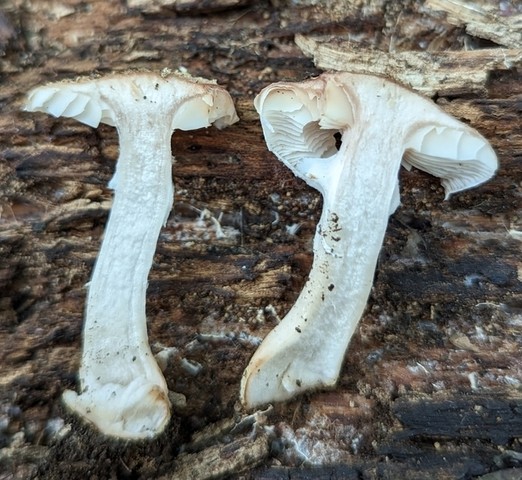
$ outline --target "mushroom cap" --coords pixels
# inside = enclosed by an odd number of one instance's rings
[[[330,175],[326,170],[333,167],[333,163],[325,160],[336,157],[337,151],[335,134],[339,132],[343,135],[343,142],[354,130],[356,135],[364,135],[365,125],[372,121],[382,125],[380,141],[386,135],[392,143],[402,142],[402,164],[407,168],[416,167],[441,178],[447,197],[457,191],[473,187],[486,181],[493,176],[498,166],[497,157],[486,139],[473,129],[450,116],[429,100],[410,90],[376,76],[339,72],[323,74],[316,78],[297,83],[281,82],[270,85],[261,91],[253,102],[260,116],[268,148],[297,175],[316,188],[323,191],[323,179]],[[392,201],[396,207],[398,197]]]
[[[214,82],[180,73],[163,72],[159,74],[137,71],[130,71],[99,77],[83,77],[73,81],[62,81],[37,87],[29,92],[25,107],[25,111],[41,111],[57,117],[70,117],[95,128],[102,122],[116,127],[122,117],[127,118],[135,112],[139,116],[144,111],[155,111],[162,115],[169,115],[171,129],[192,130],[213,125],[222,128],[238,121],[231,97],[225,89]]]

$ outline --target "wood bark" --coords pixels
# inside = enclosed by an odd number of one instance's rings
[[[509,48],[522,48],[522,15],[509,2],[501,5],[496,5],[491,2],[468,2],[461,0],[427,0],[424,7],[433,12],[445,12],[447,21],[454,25],[464,27],[469,35],[489,40]]]
[[[315,37],[298,34],[295,38],[296,44],[308,55],[312,57],[316,66],[324,69],[385,76],[428,96],[452,96],[472,93],[479,95],[487,95],[487,82],[492,71],[507,70],[518,67],[522,64],[522,49],[502,49],[496,48],[465,51],[451,51],[437,52],[415,51],[386,52],[360,47],[350,41],[336,41],[328,37]]]
[[[521,196],[522,176],[522,76],[519,70],[520,52],[512,41],[520,32],[520,6],[514,2],[476,2],[487,13],[474,22],[453,12],[441,13],[446,2],[366,0],[237,1],[95,0],[8,0],[0,3],[0,460],[0,478],[220,478],[269,479],[290,478],[439,479],[474,478],[522,468],[522,364],[520,357],[522,330]],[[237,401],[241,374],[260,339],[284,316],[298,295],[312,264],[311,242],[321,206],[320,195],[292,176],[266,149],[252,99],[261,88],[277,80],[299,81],[333,66],[314,62],[298,48],[317,39],[332,38],[330,47],[352,44],[350,61],[360,69],[370,57],[443,59],[452,89],[433,86],[433,73],[410,61],[395,68],[432,86],[425,90],[445,110],[475,128],[490,140],[500,159],[500,170],[490,182],[446,200],[438,180],[418,171],[400,173],[402,206],[390,219],[367,309],[349,348],[338,386],[330,391],[312,393],[255,415],[242,411]],[[107,439],[66,411],[59,398],[65,388],[76,388],[86,291],[113,196],[107,187],[118,153],[117,133],[107,125],[95,130],[70,120],[21,112],[26,92],[35,85],[66,78],[136,68],[159,69],[184,67],[192,74],[215,79],[233,94],[241,122],[225,130],[176,131],[172,139],[175,204],[159,242],[149,280],[147,311],[153,353],[160,353],[175,407],[169,428],[156,441],[127,444]],[[508,25],[504,39],[487,35],[498,25]],[[476,60],[488,56],[488,65]]]

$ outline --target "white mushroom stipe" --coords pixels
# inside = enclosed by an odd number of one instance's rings
[[[128,72],[100,78],[61,82],[36,88],[29,94],[25,110],[46,112],[56,116],[71,117],[95,128],[101,122],[116,126],[119,135],[120,145],[114,201],[106,227],[103,241],[89,285],[83,336],[83,350],[79,375],[81,385],[80,394],[67,390],[62,397],[68,407],[92,423],[105,434],[126,439],[150,438],[162,432],[170,417],[170,405],[166,382],[153,356],[148,343],[145,307],[147,280],[161,227],[165,224],[173,203],[171,136],[174,129],[195,129],[214,125],[224,127],[238,120],[230,95],[215,83],[168,72],[159,75],[143,72]]]
[[[497,169],[496,155],[485,139],[474,130],[445,113],[430,101],[404,88],[378,77],[344,73],[332,73],[299,83],[276,83],[265,88],[255,100],[268,148],[296,175],[321,192],[324,198],[323,209],[314,240],[314,261],[308,280],[295,304],[281,322],[269,333],[255,353],[243,375],[240,394],[242,403],[249,408],[277,401],[283,401],[310,389],[333,386],[337,380],[345,352],[366,304],[389,216],[399,206],[398,172],[402,161],[406,167],[415,166],[441,178],[447,196],[456,191],[473,187],[489,179]],[[336,146],[335,133],[342,134],[339,151]]]

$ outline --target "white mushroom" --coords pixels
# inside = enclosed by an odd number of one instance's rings
[[[81,394],[67,390],[62,397],[69,408],[93,423],[105,434],[128,439],[151,437],[161,432],[170,418],[170,405],[166,382],[151,353],[147,336],[145,307],[147,280],[160,230],[165,223],[173,203],[171,136],[175,129],[189,130],[206,127],[213,123],[220,128],[238,121],[230,95],[221,87],[211,82],[165,71],[161,74],[130,72],[99,78],[60,82],[36,88],[30,92],[25,109],[29,111],[41,111],[57,116],[71,117],[93,127],[102,122],[117,127],[120,143],[120,152],[116,170],[115,195],[100,252],[89,284],[83,338],[83,351],[80,370]]]
[[[331,73],[300,83],[276,83],[265,88],[255,99],[268,148],[298,176],[323,194],[323,209],[314,240],[314,261],[308,280],[296,302],[284,319],[269,333],[255,353],[244,373],[241,388],[241,401],[248,407],[284,400],[310,389],[335,385],[345,352],[366,304],[389,216],[399,206],[398,173],[401,162],[407,167],[413,165],[441,178],[447,196],[456,191],[476,186],[490,178],[497,168],[496,156],[486,140],[474,130],[446,114],[430,101],[404,88],[378,77],[344,73]],[[335,135],[339,131],[342,135],[340,148],[337,152]]]

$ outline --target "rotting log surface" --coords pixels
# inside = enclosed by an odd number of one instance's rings
[[[520,357],[522,328],[521,243],[522,75],[515,69],[492,70],[483,89],[466,92],[466,78],[456,96],[436,98],[440,106],[490,138],[502,165],[493,181],[445,201],[438,180],[417,171],[401,172],[402,206],[390,219],[368,307],[348,352],[337,389],[309,394],[246,423],[237,404],[240,376],[255,347],[252,337],[263,338],[295,300],[311,266],[311,240],[320,211],[320,196],[290,174],[266,149],[251,99],[265,84],[280,80],[300,80],[320,72],[292,41],[296,34],[343,37],[383,52],[428,51],[449,53],[467,48],[497,47],[451,25],[442,14],[432,15],[413,2],[372,1],[276,2],[221,1],[185,2],[176,10],[168,0],[90,1],[5,1],[0,6],[0,102],[0,463],[0,478],[213,478],[223,476],[257,479],[295,478],[436,479],[468,478],[521,465],[520,424],[522,368]],[[64,388],[76,388],[85,293],[111,204],[110,179],[119,147],[115,130],[103,125],[97,131],[69,120],[19,112],[27,89],[47,81],[132,68],[160,68],[184,66],[193,74],[216,79],[234,95],[241,122],[224,131],[177,132],[173,135],[175,206],[159,242],[150,277],[147,308],[150,340],[154,351],[176,346],[165,373],[170,390],[180,394],[167,432],[152,442],[129,444],[106,439],[65,411],[59,399]],[[513,1],[509,8],[502,15],[521,14]],[[223,235],[218,235],[214,219],[220,219]],[[294,235],[286,227],[301,226]]]

